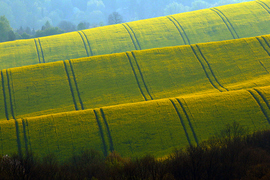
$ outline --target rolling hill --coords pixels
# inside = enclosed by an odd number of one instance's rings
[[[149,153],[159,157],[165,156],[175,148],[183,147],[189,144],[195,144],[218,132],[227,123],[237,121],[253,130],[269,128],[270,119],[270,72],[270,0],[263,0],[231,5],[157,18],[138,21],[29,40],[0,43],[0,83],[2,91],[0,95],[0,154],[8,154],[15,151],[21,154],[31,151],[43,155],[54,153],[63,160],[87,147],[102,151],[106,155],[113,150],[124,156],[139,156]]]

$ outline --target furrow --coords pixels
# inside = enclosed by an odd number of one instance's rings
[[[87,47],[84,39],[80,31],[77,31],[81,37],[82,40],[86,51],[87,57],[89,57],[89,53],[87,49]]]
[[[142,49],[138,40],[136,36],[136,35],[133,30],[129,25],[130,24],[125,23],[127,26],[131,31],[136,40],[137,45],[138,45],[140,51]]]
[[[176,24],[175,20],[174,20],[169,16],[166,17],[174,24],[174,25],[177,29],[185,44],[186,46],[187,44],[187,42],[185,41],[187,41],[184,37],[180,29],[182,27],[178,27],[180,26]]]
[[[8,111],[7,105],[7,101],[5,87],[4,80],[3,71],[1,71],[2,86],[3,96],[4,100],[5,112],[6,119],[9,120]]]
[[[43,51],[42,46],[40,40],[41,39],[38,39],[40,47],[43,60],[43,63],[45,63],[45,60]]]
[[[268,46],[268,48],[266,47],[267,45],[265,47],[265,42],[267,42],[263,40],[262,37],[256,37],[256,38],[259,42],[260,44],[270,57],[270,51]]]
[[[231,24],[228,20],[226,16],[219,10],[216,8],[212,8],[209,10],[211,10],[217,14],[223,21],[232,35],[232,36],[234,39],[239,38],[239,37],[236,32],[234,28],[233,28]]]
[[[71,93],[73,99],[74,107],[75,105],[75,110],[79,110],[78,109],[75,97],[73,89],[71,82],[71,79],[68,71],[66,62],[64,60],[63,62],[65,69],[68,80]]]
[[[22,157],[22,147],[21,146],[20,135],[18,122],[15,118],[14,122],[15,122],[16,133],[17,143],[18,149],[18,153],[19,157]]]
[[[209,63],[206,59],[202,52],[201,51],[201,50],[197,44],[196,45],[197,49],[198,49],[200,54],[204,61],[204,63],[205,61],[210,71],[212,76],[213,76],[215,80],[221,88],[225,89],[227,91],[229,90],[227,89],[221,85],[217,78],[216,77]]]
[[[177,101],[181,107],[189,123],[189,125],[190,127],[196,142],[199,147],[199,142],[196,134],[194,130],[193,126],[187,113],[182,103],[179,99],[176,98]]]
[[[96,110],[93,110],[95,115],[96,120],[99,128],[102,141],[103,145],[103,150],[104,156],[107,156],[108,154],[107,149],[108,149],[106,144],[103,130],[102,126],[100,121]]]
[[[266,98],[263,94],[263,92],[262,94],[259,90],[254,88],[254,89],[260,96],[263,100],[264,102],[267,106],[270,111],[270,107],[269,103]]]
[[[129,31],[127,26],[123,23],[122,25],[123,25],[126,30],[129,34],[134,46],[137,51],[138,49],[138,48],[132,35],[130,31]]]
[[[192,45],[190,46],[197,59],[201,65],[204,71],[206,76],[213,87],[221,92],[223,91],[218,87],[219,86],[215,84],[214,80],[212,80],[211,76],[210,78],[208,71],[207,73],[206,65],[204,65],[204,64],[200,57],[199,58],[199,54],[195,51],[194,45]]]
[[[93,55],[93,54],[91,46],[89,40],[84,32],[85,31],[80,31],[84,34],[86,41],[87,39],[87,41],[91,55],[92,57]]]
[[[133,65],[131,61],[131,58],[129,54],[127,52],[126,54],[127,56],[131,67],[136,80],[138,86],[143,97],[144,97],[145,101],[147,101],[147,99],[142,89],[139,81],[136,73]]]
[[[264,100],[262,101],[260,101],[260,97],[262,100],[262,98],[257,91],[253,90],[248,90],[248,91],[255,100],[259,106],[261,110],[268,122],[270,125],[270,120],[268,115],[267,110],[265,106],[268,106],[265,104],[261,102],[264,102]]]
[[[25,145],[26,156],[27,155],[29,154],[28,145],[28,141],[26,129],[26,124],[24,119],[22,119],[23,131],[23,133]]]
[[[260,5],[270,14],[270,9],[268,5],[263,2],[259,0],[255,1],[257,3]]]
[[[75,74],[72,63],[69,59],[69,62],[71,69],[73,77],[73,78],[75,85],[77,93],[81,107],[82,110],[84,110],[84,107],[83,102],[81,98],[78,86],[77,81],[75,75]]]
[[[13,107],[14,109],[13,105],[12,100],[12,95],[11,91],[10,80],[8,72],[8,70],[6,70],[7,81],[9,96],[10,106],[12,118],[15,119],[14,111]]]
[[[39,50],[38,47],[36,40],[35,38],[34,40],[35,44],[38,56],[39,62],[40,63],[41,63]]]
[[[171,102],[175,110],[176,111],[179,118],[183,127],[183,129],[184,129],[187,140],[189,143],[189,145],[191,145],[191,141],[187,132],[187,130],[182,117],[181,116],[179,111],[176,106],[176,105],[173,101],[172,99],[169,99]]]
[[[178,24],[182,31],[184,35],[184,39],[186,39],[189,45],[190,43],[190,41],[184,29],[180,23],[172,16],[170,16],[173,20],[174,18],[174,21]]]
[[[151,99],[152,101],[153,99],[153,98],[147,86],[145,81],[141,70],[136,58],[134,52],[131,52],[134,59],[137,67],[138,69],[142,80],[146,90]]]
[[[104,112],[102,108],[100,108],[100,111],[104,122],[106,126],[107,134],[109,139],[110,147],[110,151],[113,152],[114,150],[113,142],[109,127],[109,126],[106,119]]]

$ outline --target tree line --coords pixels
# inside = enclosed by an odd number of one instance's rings
[[[60,163],[55,155],[50,154],[40,159],[35,154],[29,153],[20,158],[16,153],[10,156],[6,155],[0,157],[0,179],[45,179],[55,179],[59,180],[64,179],[119,180],[123,179],[136,180],[142,179],[153,180],[215,180],[232,180],[239,179],[243,180],[270,179],[270,130],[264,130],[251,133],[244,127],[235,122],[232,124],[227,124],[220,133],[197,145],[191,145],[183,149],[176,149],[170,156],[160,159],[158,159],[151,155],[145,155],[144,157],[132,158],[122,157],[115,152],[110,153],[106,158],[100,152],[93,150],[86,150],[74,155],[67,161]]]
[[[35,30],[33,27],[32,29],[28,26],[24,29],[22,26],[18,29],[12,29],[8,20],[5,16],[0,16],[0,42],[11,41],[18,39],[27,39],[39,37],[47,36],[69,32],[86,29],[105,25],[101,23],[99,24],[90,25],[90,23],[86,22],[80,22],[77,26],[71,22],[63,20],[55,27],[51,25],[49,21],[45,21],[47,22],[42,26],[40,30]],[[123,18],[118,12],[114,12],[108,16],[108,24],[116,24],[121,23],[123,22]]]

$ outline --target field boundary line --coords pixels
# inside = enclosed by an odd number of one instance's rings
[[[182,118],[180,113],[176,106],[176,105],[173,101],[172,99],[169,99],[173,106],[175,110],[176,111],[181,123],[185,133],[186,137],[188,141],[189,145],[191,145],[191,141],[188,134],[186,127],[184,123],[183,118]]]
[[[188,115],[181,101],[179,100],[181,99],[176,98],[177,101],[181,107],[189,123],[189,125],[190,127],[196,142],[199,147],[199,142],[196,134],[192,124]]]
[[[210,10],[214,11],[219,17],[220,15],[220,17],[223,21],[232,35],[235,40],[237,36],[238,39],[239,37],[236,31],[228,19],[219,9],[215,8],[210,8]]]
[[[262,98],[263,99],[260,95],[256,90],[247,90],[255,100],[259,106],[262,112],[266,118],[269,124],[270,124],[270,120],[268,115],[266,111],[263,106],[263,104],[260,100],[259,98]],[[256,92],[253,92],[254,91]],[[257,97],[258,96],[260,97]]]
[[[2,90],[4,99],[5,113],[6,119],[9,120],[8,112],[7,105],[6,95],[5,88],[4,79],[3,74],[3,70],[1,70],[1,74],[2,84]]]
[[[204,71],[206,76],[208,79],[208,80],[214,88],[221,92],[222,92],[222,90],[218,88],[218,86],[214,84],[214,83],[211,79],[209,75],[205,66],[202,61],[199,57],[199,56],[196,52],[195,48],[193,46],[195,45],[190,45],[191,48],[194,54],[201,65]]]
[[[35,38],[34,40],[35,44],[38,56],[39,63],[41,63],[40,56],[37,43]]]
[[[40,47],[42,55],[43,61],[44,64],[45,62],[45,60],[43,51],[40,39],[38,37],[38,40]]]
[[[145,100],[146,102],[148,100],[143,92],[143,91],[140,84],[136,73],[133,65],[131,61],[131,58],[127,52],[126,51],[126,56],[127,56],[131,67],[136,80],[138,86],[141,93]]]
[[[15,118],[13,106],[12,100],[12,96],[10,84],[10,80],[8,72],[8,70],[6,70],[7,82],[8,86],[9,96],[10,103],[11,113],[14,120]]]
[[[132,55],[135,61],[136,65],[138,69],[142,80],[146,90],[151,99],[152,101],[153,99],[152,95],[151,95],[149,90],[147,86],[144,78],[141,70],[136,58],[134,52],[131,52]]]
[[[97,122],[98,128],[99,126],[100,135],[102,140],[103,148],[103,153],[105,157],[108,155],[107,148],[108,150],[106,143],[103,130],[101,123],[98,117],[98,115],[95,109],[93,109],[93,110],[95,117],[95,118]]]
[[[110,151],[113,152],[114,151],[114,147],[112,137],[110,131],[109,126],[106,119],[104,112],[102,108],[100,108],[101,115],[105,124],[107,132],[107,133],[109,139],[110,147]]]
[[[73,100],[74,106],[75,106],[75,110],[79,110],[78,109],[75,97],[73,89],[71,82],[71,79],[68,71],[66,62],[64,60],[63,62],[65,69],[66,75],[68,79],[70,89]]]
[[[22,119],[23,133],[25,145],[26,156],[27,155],[29,154],[28,145],[28,140],[26,130],[26,126],[25,121],[26,120]]]
[[[91,46],[88,38],[87,39],[87,35],[83,32],[85,31],[81,31],[84,35],[87,41],[91,55],[92,57],[93,55],[93,54]]]
[[[75,85],[77,93],[81,107],[82,110],[84,110],[84,107],[83,102],[81,98],[78,86],[77,81],[75,75],[75,74],[71,60],[68,60],[70,65],[73,77],[73,78]]]
[[[269,6],[265,3],[259,0],[256,0],[258,1],[254,1],[261,6],[270,14],[270,10],[269,12],[270,9]]]
[[[169,16],[166,16],[174,25],[177,29],[184,42],[185,45],[187,45],[186,40],[183,35],[180,29],[180,27],[178,27],[174,21],[175,20],[171,20],[173,19]]]
[[[129,34],[134,46],[137,51],[138,49],[137,44],[136,44],[134,39],[135,37],[133,39],[133,37],[131,33],[128,29],[124,23],[122,24],[126,30]]]
[[[181,36],[182,36],[183,39],[185,44],[188,45],[186,44],[190,44],[190,41],[184,29],[180,23],[178,22],[180,21],[175,20],[177,19],[172,16],[167,16],[167,18],[169,18],[173,23],[173,20],[177,23],[180,28],[180,29],[178,28],[176,24],[175,25],[179,31]],[[184,35],[183,37],[181,31],[182,29],[182,31]],[[188,43],[186,43],[187,40]]]
[[[84,39],[80,31],[77,31],[81,38],[83,42],[87,56],[88,57],[89,57],[89,53]]]

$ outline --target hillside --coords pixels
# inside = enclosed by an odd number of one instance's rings
[[[114,150],[125,156],[139,156],[148,153],[161,157],[169,153],[176,147],[183,147],[189,144],[195,144],[218,132],[225,124],[236,121],[253,130],[269,128],[270,119],[270,72],[270,24],[270,0],[237,4],[163,17],[92,29],[43,38],[0,43],[0,83],[2,91],[0,95],[0,135],[1,139],[0,154],[6,154],[17,151],[21,154],[30,151],[43,155],[54,152],[61,159],[65,159],[85,148],[92,148],[102,151],[105,155]]]
[[[177,14],[170,16],[156,18],[143,20],[116,25],[100,27],[81,31],[46,37],[2,43],[0,43],[0,69],[4,69],[42,63],[92,56],[138,50],[153,48],[182,45],[225,40],[257,36],[270,34],[270,24],[268,23],[270,19],[270,5],[268,0],[262,1],[255,1],[218,7],[214,8],[184,13]]]

